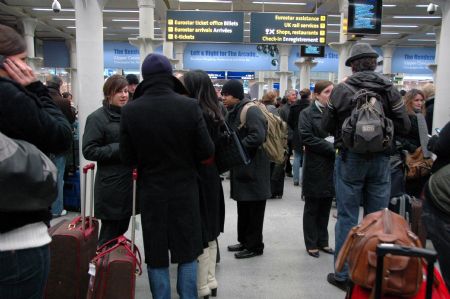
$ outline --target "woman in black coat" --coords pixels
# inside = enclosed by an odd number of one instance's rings
[[[95,216],[102,221],[99,239],[99,246],[125,233],[128,229],[130,219],[132,211],[132,168],[121,163],[119,149],[119,142],[121,111],[122,107],[128,102],[128,96],[127,81],[123,76],[117,75],[113,75],[106,80],[103,89],[105,99],[102,107],[98,109],[88,116],[83,137],[83,144],[82,148],[84,157],[88,160],[97,161],[97,170],[94,188],[95,196]]]
[[[305,197],[305,204],[303,218],[303,222],[304,238],[306,249],[309,255],[319,258],[319,249],[330,254],[335,253],[328,245],[329,238],[327,229],[332,200],[335,194],[334,190],[333,177],[335,150],[334,151],[333,143],[325,139],[330,135],[321,128],[321,121],[326,104],[333,88],[332,82],[328,81],[318,81],[315,86],[314,91],[314,102],[307,108],[301,112],[299,120],[299,129],[302,141],[305,148],[303,187],[303,194]]]
[[[406,93],[404,97],[405,105],[411,124],[411,128],[408,134],[401,135],[399,134],[396,135],[397,140],[401,143],[401,149],[406,151],[412,155],[421,145],[418,117],[422,117],[424,120],[425,110],[425,95],[421,90],[413,89]],[[407,179],[405,185],[406,193],[416,197],[420,197],[424,186],[429,176],[413,179]],[[424,128],[422,134],[428,135],[428,129]]]
[[[205,230],[204,242],[209,245],[204,249],[203,254],[198,257],[198,270],[197,274],[198,296],[203,297],[211,294],[216,295],[218,283],[215,276],[215,272],[217,253],[217,245],[216,240],[221,232],[223,232],[225,211],[224,198],[220,176],[215,163],[208,165],[199,164],[199,178],[200,200],[202,220],[202,225]],[[210,136],[213,142],[217,144],[220,126],[224,124],[224,119],[214,87],[207,73],[200,70],[187,72],[183,77],[185,85],[190,97],[198,99],[208,130]]]

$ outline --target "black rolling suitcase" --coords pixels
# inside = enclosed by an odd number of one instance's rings
[[[382,286],[384,275],[389,275],[389,273],[384,273],[384,256],[389,255],[405,256],[423,258],[427,261],[426,293],[425,299],[432,299],[432,295],[434,278],[434,265],[437,259],[437,253],[433,251],[425,249],[412,247],[400,246],[392,244],[379,244],[376,250],[377,260],[376,267],[375,294],[374,299],[381,299],[382,293]]]

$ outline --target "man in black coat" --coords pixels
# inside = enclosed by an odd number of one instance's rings
[[[294,154],[293,173],[293,180],[295,186],[299,186],[300,182],[300,169],[302,162],[302,153],[303,147],[301,135],[298,128],[300,113],[301,111],[310,106],[310,99],[311,93],[309,89],[303,89],[300,93],[300,99],[291,105],[287,121],[289,128],[293,132],[292,141],[292,149]]]
[[[288,89],[285,93],[286,102],[279,110],[279,115],[284,122],[288,123],[289,115],[291,106],[296,102],[298,95],[297,91],[294,89]],[[293,138],[293,131],[289,125],[288,128],[288,153],[286,157],[285,166],[286,177],[293,177],[292,170],[292,166],[290,160],[290,158],[293,152],[292,142]]]
[[[203,250],[200,214],[197,164],[210,162],[214,153],[214,145],[210,138],[201,110],[196,100],[177,94],[174,89],[183,89],[182,83],[172,76],[172,67],[167,57],[157,54],[150,54],[145,59],[142,66],[143,81],[136,90],[133,100],[122,108],[120,147],[122,162],[138,168],[138,191],[142,220],[145,255],[153,298],[170,298],[170,288],[168,268],[169,264],[169,250],[172,263],[178,263],[178,291],[181,298],[197,298],[197,285],[196,281],[197,259]]]
[[[262,146],[266,138],[267,130],[267,122],[260,109],[244,98],[243,86],[238,80],[229,80],[222,88],[222,93],[224,105],[228,110],[227,120],[232,128],[237,131],[241,139],[243,145],[248,152],[251,158],[251,164],[236,167],[231,170],[231,193],[230,197],[237,201],[238,217],[238,233],[237,237],[239,244],[228,246],[228,250],[235,252],[235,258],[249,258],[263,254],[264,245],[263,240],[263,225],[266,201],[271,196],[270,183],[270,163]],[[242,113],[245,113],[244,118]]]
[[[63,83],[60,77],[54,75],[50,75],[46,80],[46,85],[49,91],[50,96],[62,112],[71,125],[75,120],[75,114],[71,107],[71,104],[69,100],[62,97],[60,90]],[[63,195],[64,179],[64,175],[66,164],[66,153],[62,153],[57,155],[52,154],[50,157],[57,168],[57,179],[58,193],[57,197],[55,201],[52,205],[51,209],[53,217],[57,217],[66,215],[67,213],[63,206]]]
[[[354,44],[345,65],[352,68],[353,75],[344,82],[337,85],[333,90],[322,120],[322,129],[334,135],[334,145],[338,152],[335,162],[335,185],[338,216],[335,231],[335,259],[337,256],[351,227],[357,226],[360,202],[364,202],[364,211],[371,213],[387,207],[390,194],[390,163],[389,152],[381,152],[362,154],[354,152],[343,144],[341,130],[345,119],[350,116],[353,107],[352,98],[356,90],[365,89],[377,93],[380,97],[385,115],[394,122],[395,132],[405,133],[409,131],[411,125],[404,104],[398,91],[388,79],[374,71],[377,65],[377,52],[367,43]],[[345,291],[348,278],[348,270],[346,266],[343,271],[328,274],[327,281]]]

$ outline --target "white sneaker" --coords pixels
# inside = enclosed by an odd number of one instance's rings
[[[60,216],[64,216],[67,215],[68,211],[67,213],[67,210],[63,209],[60,215]]]

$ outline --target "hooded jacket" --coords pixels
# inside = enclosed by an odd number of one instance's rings
[[[394,134],[401,133],[405,134],[409,132],[411,125],[410,121],[400,94],[390,81],[385,77],[372,71],[364,71],[355,73],[344,82],[350,85],[357,90],[362,89],[366,89],[375,92],[381,96],[384,114],[394,122]],[[346,85],[340,82],[333,90],[322,120],[322,128],[326,131],[334,135],[335,139],[335,147],[340,149],[344,148],[341,136],[341,130],[344,120],[349,117],[354,106],[352,105],[351,100],[353,93]]]

